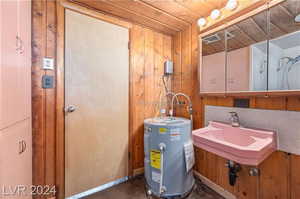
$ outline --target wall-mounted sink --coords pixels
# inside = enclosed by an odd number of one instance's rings
[[[226,159],[234,161],[241,164],[248,165],[256,166],[269,156],[272,152],[276,151],[277,146],[276,137],[276,133],[271,131],[259,130],[240,127],[232,127],[231,125],[218,122],[209,122],[209,124],[207,127],[199,129],[193,131],[193,137],[194,145],[205,150],[216,154]]]

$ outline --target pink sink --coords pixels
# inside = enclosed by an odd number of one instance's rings
[[[252,129],[239,127],[233,127],[227,124],[216,122],[209,122],[209,124],[207,127],[199,129],[193,131],[193,137],[194,145],[205,150],[216,154],[220,156],[229,160],[232,160],[240,164],[257,166],[273,152],[276,151],[277,144],[276,143],[276,133],[271,131],[259,130]]]

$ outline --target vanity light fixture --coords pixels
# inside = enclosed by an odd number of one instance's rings
[[[231,11],[235,9],[236,7],[237,9],[238,4],[237,0],[228,0],[228,1],[225,7],[226,9]]]
[[[220,10],[218,9],[214,9],[211,13],[210,17],[214,20],[218,18],[221,14]]]
[[[202,17],[198,19],[198,22],[197,22],[199,26],[205,26],[206,24],[206,19],[203,17]]]
[[[211,11],[210,17],[213,21],[214,20],[218,19],[221,15],[221,10],[224,9],[228,10],[229,11],[234,11],[238,6],[238,1],[240,0],[228,0],[225,7],[220,10],[221,9],[215,9]],[[198,24],[198,26],[202,27],[206,25],[207,23],[207,18],[203,17],[199,18],[197,22]],[[298,20],[300,20],[299,18]],[[296,19],[295,20],[296,22]]]

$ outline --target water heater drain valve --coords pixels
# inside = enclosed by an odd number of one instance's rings
[[[159,146],[160,151],[163,152],[165,151],[166,145],[164,143],[160,143]]]

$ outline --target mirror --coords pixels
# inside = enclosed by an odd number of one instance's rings
[[[269,78],[268,83],[269,90],[300,90],[300,0],[288,0],[271,8],[270,9],[270,23],[269,21],[270,29],[269,54],[269,69],[268,73]]]
[[[202,39],[202,57],[200,93],[232,93],[247,92],[300,90],[300,0],[287,0],[268,9],[264,11],[228,27],[224,30],[204,37]]]
[[[201,76],[200,74],[201,81],[200,88],[202,93],[225,93],[225,62],[226,58],[225,54],[225,31],[223,30],[218,32],[217,32],[204,37],[202,39],[200,42],[202,42],[202,58],[199,58],[202,60],[201,67]]]
[[[261,91],[267,91],[267,79],[268,81],[267,72],[267,45],[268,36],[267,11],[264,11],[256,15],[246,19],[229,27],[225,29],[226,35],[227,45],[226,49],[227,54],[226,65],[226,74],[227,92],[238,92]]]

